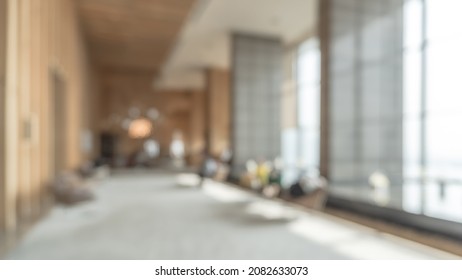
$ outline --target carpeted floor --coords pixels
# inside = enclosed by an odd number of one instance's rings
[[[178,175],[166,173],[124,172],[103,180],[95,190],[97,200],[69,208],[57,207],[28,233],[15,250],[6,256],[10,259],[427,259],[454,258],[454,256],[338,219],[318,213],[306,212],[278,202],[265,200],[248,193],[223,184],[207,181],[201,189],[193,187],[195,178],[189,175]]]

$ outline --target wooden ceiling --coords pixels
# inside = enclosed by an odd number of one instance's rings
[[[97,62],[99,67],[104,71],[143,73],[157,73],[165,62],[193,5],[196,0],[77,0],[80,17],[89,45],[92,56]]]

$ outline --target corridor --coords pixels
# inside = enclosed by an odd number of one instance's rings
[[[96,199],[91,202],[68,208],[57,206],[27,234],[16,248],[7,255],[7,259],[449,259],[457,257],[411,242],[407,241],[320,213],[309,212],[280,202],[263,199],[243,190],[210,180],[205,182],[201,189],[195,186],[197,178],[192,175],[149,171],[132,170],[115,172],[112,176],[97,183],[95,187]]]

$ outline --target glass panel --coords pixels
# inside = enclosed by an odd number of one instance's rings
[[[459,71],[460,65],[462,65],[462,41],[460,42],[453,42],[445,44],[440,42],[429,43],[427,54],[428,65],[427,80],[428,101],[427,110],[432,114],[446,114],[449,112],[458,112],[462,106],[462,83],[461,74]]]
[[[438,40],[439,41],[445,41],[462,40],[462,18],[461,14],[462,8],[462,1],[458,0],[426,0],[427,5],[426,9],[428,26],[427,25],[428,34],[427,36],[430,41]]]
[[[422,101],[422,53],[419,51],[409,51],[405,53],[404,58],[403,84],[404,88],[403,96],[404,106],[404,114],[407,116],[419,116],[422,111],[421,105]]]
[[[297,101],[298,109],[298,122],[299,126],[304,127],[308,127],[317,129],[319,126],[320,103],[319,96],[319,86],[302,85],[298,89],[298,103]]]
[[[379,203],[366,193],[370,192],[369,181],[370,175],[380,173],[388,178],[390,188],[387,192],[392,196],[388,201],[387,207],[401,207],[402,195],[401,187],[403,172],[402,156],[403,142],[403,102],[402,75],[403,71],[402,32],[402,7],[392,0],[370,0],[366,1],[356,1],[347,8],[336,1],[334,9],[336,15],[343,12],[349,16],[354,15],[355,21],[346,28],[342,27],[343,22],[334,17],[332,27],[336,32],[331,33],[332,50],[336,51],[332,55],[333,65],[340,64],[342,59],[353,59],[352,63],[344,64],[342,71],[330,70],[330,93],[329,97],[330,107],[330,156],[331,186],[343,189],[341,193],[353,193],[352,197],[361,197],[371,203]],[[344,38],[351,38],[354,49],[348,53],[348,57],[340,57],[342,45]],[[337,31],[342,29],[343,33]]]
[[[429,177],[436,179],[462,180],[462,152],[461,144],[462,142],[462,129],[457,129],[462,122],[462,114],[456,114],[458,115],[438,116],[428,117],[427,128],[427,153],[428,165],[427,169]]]
[[[319,83],[320,77],[320,68],[319,70],[320,61],[319,46],[317,38],[312,38],[303,43],[299,48],[298,66],[297,73],[297,81],[302,84],[309,83],[313,84],[315,83]]]
[[[421,213],[421,196],[422,188],[420,182],[421,181],[408,181],[410,182],[405,182],[403,185],[403,208],[404,210],[412,213],[419,214]]]
[[[330,46],[330,81],[329,103],[330,109],[329,140],[331,184],[337,193],[350,193],[349,198],[375,202],[366,195],[369,176],[378,170],[384,173],[390,181],[390,203],[380,206],[401,208],[406,211],[454,221],[462,222],[462,129],[458,129],[462,121],[462,81],[458,67],[462,64],[462,0],[364,0],[360,1],[349,1],[349,6],[333,0]],[[423,34],[425,12],[427,34]]]
[[[283,175],[283,184],[288,185],[292,184],[298,177],[298,173],[297,162],[298,158],[297,143],[297,131],[294,127],[290,129],[283,130],[282,135],[282,153],[284,166]]]
[[[233,168],[237,170],[244,167],[244,159],[255,159],[260,158],[271,159],[280,154],[280,122],[281,92],[282,86],[280,79],[283,73],[282,56],[282,44],[277,41],[270,41],[265,38],[236,35],[235,40],[233,77],[234,99],[233,114],[233,141],[235,149],[233,153],[235,157]]]
[[[421,0],[407,0],[404,5],[404,32],[403,36],[404,38],[403,43],[405,48],[410,49],[418,49],[421,47],[423,38],[422,33],[422,22],[423,16],[422,12],[423,6]]]
[[[430,216],[453,221],[462,222],[462,207],[460,202],[462,199],[462,187],[460,184],[456,185],[449,184],[444,186],[436,182],[428,185],[425,189],[426,202],[424,214]]]

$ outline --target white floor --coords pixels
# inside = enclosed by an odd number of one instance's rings
[[[8,255],[8,259],[449,259],[458,257],[434,249],[388,235],[342,220],[318,213],[307,212],[279,202],[265,200],[224,184],[207,181],[201,189],[194,187],[196,178],[190,175],[152,174],[135,172],[116,175],[104,180],[95,190],[97,197],[95,201],[70,208],[57,207],[27,235],[18,247]]]

